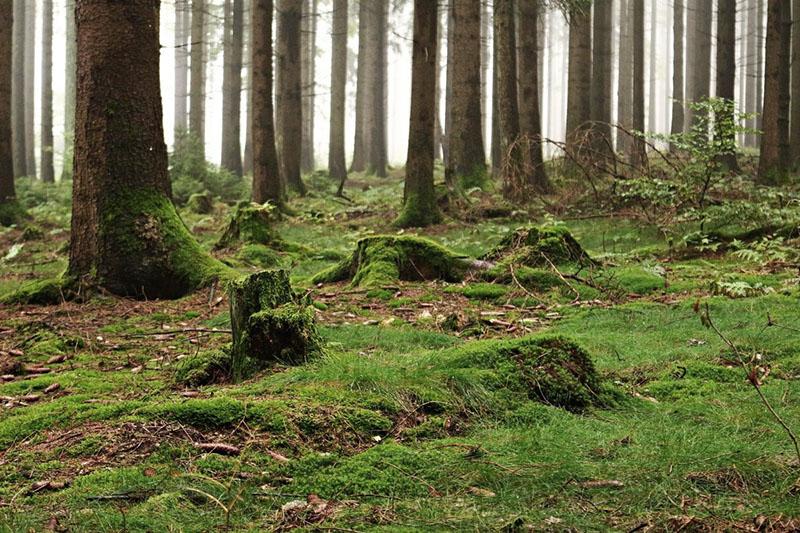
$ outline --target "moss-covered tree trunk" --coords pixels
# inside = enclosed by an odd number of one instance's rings
[[[0,0],[0,212],[5,210],[5,205],[15,201],[13,150],[11,128],[11,112],[12,106],[11,101],[12,79],[12,52],[13,2],[9,0]]]
[[[287,186],[299,194],[304,194],[306,190],[301,175],[302,116],[301,49],[301,34],[302,0],[278,0],[277,49],[277,61],[279,92],[278,118],[281,151],[280,158],[282,176]]]
[[[277,205],[283,204],[283,192],[276,149],[273,110],[272,26],[273,12],[273,0],[253,0],[251,27],[251,58],[250,81],[252,89],[251,111],[251,127],[253,158],[253,180],[252,199],[257,203],[271,202]]]
[[[401,227],[425,226],[438,222],[441,218],[436,200],[434,185],[434,139],[436,104],[435,99],[437,70],[437,4],[428,0],[415,0],[414,5],[411,111],[407,163],[406,168],[404,208],[396,224]]]
[[[222,272],[224,267],[202,251],[180,219],[170,199],[171,189],[167,171],[167,152],[163,137],[161,98],[159,80],[159,0],[82,0],[77,3],[78,75],[72,224],[68,275],[94,282],[116,294],[147,298],[178,297],[210,281]]]

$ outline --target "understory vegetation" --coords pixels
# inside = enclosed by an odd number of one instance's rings
[[[800,432],[800,321],[797,231],[800,196],[794,188],[759,188],[739,178],[711,180],[702,200],[676,210],[658,180],[625,183],[623,196],[611,195],[614,184],[556,177],[554,186],[570,191],[569,210],[554,194],[547,202],[510,210],[492,190],[466,192],[467,207],[422,231],[393,228],[403,185],[399,171],[386,178],[352,176],[344,199],[335,195],[338,184],[319,174],[307,177],[308,195],[292,199],[292,211],[279,216],[268,207],[237,203],[247,192],[228,197],[209,186],[176,193],[181,219],[206,251],[242,275],[275,268],[288,271],[292,286],[278,274],[280,297],[264,294],[244,318],[256,330],[265,316],[308,334],[309,356],[300,361],[276,360],[243,373],[234,368],[228,293],[224,281],[177,301],[131,301],[99,293],[82,301],[40,307],[26,295],[43,293],[59,301],[58,276],[67,268],[70,185],[18,181],[19,197],[28,219],[1,232],[0,325],[0,531],[167,531],[179,524],[182,531],[289,531],[551,530],[786,531],[799,529],[800,464],[789,432]],[[669,172],[653,160],[652,172]]]

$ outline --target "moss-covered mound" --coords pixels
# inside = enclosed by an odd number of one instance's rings
[[[334,267],[315,276],[312,283],[327,283],[352,280],[352,286],[369,287],[391,286],[399,280],[416,281],[437,279],[454,282],[463,279],[464,275],[473,265],[472,261],[449,250],[427,239],[407,236],[374,236],[360,240],[353,255]]]
[[[64,277],[31,281],[24,283],[18,288],[0,298],[0,303],[8,305],[55,305],[61,303],[64,299],[69,299],[74,295],[72,290],[73,282],[69,278]]]
[[[217,249],[230,248],[240,244],[257,244],[274,246],[283,244],[281,239],[273,228],[273,224],[277,221],[278,212],[272,205],[268,204],[263,205],[246,202],[241,202],[235,209],[228,226],[224,234],[216,245]]]
[[[209,214],[213,212],[214,206],[214,199],[210,192],[205,192],[203,193],[197,193],[193,194],[188,198],[187,205],[187,209],[193,213],[198,214]]]
[[[228,350],[211,350],[209,351],[202,351],[194,356],[185,358],[178,362],[175,372],[174,378],[177,383],[188,386],[201,386],[224,381],[230,378],[231,370],[231,356]]]
[[[593,263],[588,254],[566,228],[551,226],[540,227],[532,226],[519,228],[506,237],[490,252],[483,258],[488,261],[507,262],[512,260],[521,265],[532,267],[546,266],[550,263],[557,265],[568,263]]]
[[[257,273],[232,282],[229,287],[231,324],[233,332],[232,369],[234,378],[242,377],[249,370],[270,363],[301,364],[321,351],[321,343],[315,323],[313,307],[295,295],[290,284],[288,270],[270,270]]]

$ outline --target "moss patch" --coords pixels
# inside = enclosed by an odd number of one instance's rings
[[[242,202],[237,205],[226,230],[216,246],[217,249],[229,248],[242,243],[268,245],[283,245],[282,241],[273,227],[278,218],[278,211],[270,204],[261,205],[247,202]]]

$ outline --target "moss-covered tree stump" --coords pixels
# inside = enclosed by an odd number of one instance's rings
[[[187,202],[187,207],[192,213],[199,214],[209,214],[213,212],[214,206],[214,199],[210,192],[206,192],[202,193],[195,193],[190,196]]]
[[[270,270],[257,273],[232,282],[229,287],[231,321],[233,334],[232,357],[233,378],[240,378],[250,369],[273,363],[302,364],[321,350],[321,343],[316,327],[313,308],[294,296],[287,270]]]
[[[328,283],[351,280],[353,286],[366,287],[382,287],[394,285],[398,280],[415,281],[438,279],[453,282],[462,280],[466,272],[475,266],[475,262],[457,254],[427,239],[405,236],[374,236],[360,240],[353,255],[334,267],[315,276],[312,281],[316,283]]]
[[[225,232],[216,246],[217,249],[230,248],[240,244],[282,245],[282,241],[273,227],[278,218],[278,212],[275,207],[270,204],[263,205],[247,202],[243,202],[237,205]]]
[[[592,261],[588,254],[566,228],[548,226],[538,227],[532,226],[519,228],[503,239],[484,259],[492,261],[504,261],[513,260],[528,267],[544,266],[550,263],[555,265],[569,263],[591,263]]]

